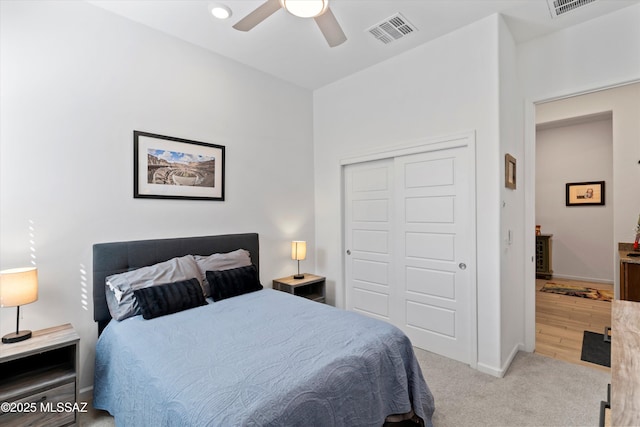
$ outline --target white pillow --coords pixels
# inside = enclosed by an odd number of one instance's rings
[[[204,293],[206,298],[210,296],[210,286],[206,278],[206,271],[219,271],[248,266],[252,264],[249,251],[242,249],[238,249],[238,250],[226,253],[217,253],[207,256],[193,255],[200,271],[200,279],[203,284]]]
[[[122,320],[141,313],[133,292],[138,289],[197,278],[202,288],[202,278],[197,263],[192,255],[187,255],[183,257],[174,258],[164,262],[130,271],[106,277],[106,299],[112,318]]]

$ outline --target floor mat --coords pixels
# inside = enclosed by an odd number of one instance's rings
[[[610,342],[605,342],[603,334],[596,333],[584,330],[581,356],[581,360],[592,363],[608,367],[611,367],[611,346]]]

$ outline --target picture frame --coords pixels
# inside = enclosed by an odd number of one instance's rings
[[[584,182],[566,183],[566,206],[582,206],[605,205],[605,181],[592,181],[588,182]]]
[[[507,153],[505,156],[505,187],[511,189],[516,189],[516,159],[511,155]]]
[[[225,146],[214,144],[134,130],[134,198],[202,200],[224,201],[225,173]]]

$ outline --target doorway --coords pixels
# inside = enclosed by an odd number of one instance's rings
[[[637,120],[632,119],[640,110],[639,100],[640,84],[632,83],[601,90],[595,90],[589,93],[527,105],[527,133],[529,142],[525,146],[525,156],[528,160],[525,167],[532,171],[536,170],[536,147],[534,122],[550,122],[578,117],[587,117],[612,111],[613,117],[613,171],[611,181],[606,183],[606,205],[613,209],[613,230],[607,244],[615,249],[619,241],[625,241],[626,222],[633,222],[632,214],[626,216],[625,211],[634,211],[633,207],[628,206],[630,201],[623,194],[625,178],[636,171],[636,162],[629,162],[629,158],[636,156],[637,148],[635,143],[630,143],[629,139],[637,139]],[[533,252],[535,245],[535,237],[532,233],[526,236],[529,240],[527,246],[531,248],[531,264],[527,263],[526,313],[526,347],[528,351],[534,351],[536,334],[535,315],[536,290],[535,281],[535,263]],[[535,174],[529,173],[530,179],[526,180],[527,191],[525,211],[527,228],[534,229],[536,224],[536,193]],[[616,251],[612,249],[609,254],[602,257],[608,265],[613,277],[601,282],[613,281],[614,294],[618,295],[619,278],[617,272],[617,262]],[[537,111],[537,107],[544,104],[551,107],[545,111]],[[541,224],[544,232],[550,233],[554,231]],[[588,209],[586,208],[568,208],[564,209]],[[573,245],[579,246],[580,242]]]

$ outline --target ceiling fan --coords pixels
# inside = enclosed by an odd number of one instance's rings
[[[232,27],[241,31],[248,31],[263,21],[281,8],[296,16],[306,18],[313,18],[327,41],[330,47],[334,47],[339,45],[346,41],[347,39],[336,18],[328,6],[329,0],[268,0],[246,16]]]

